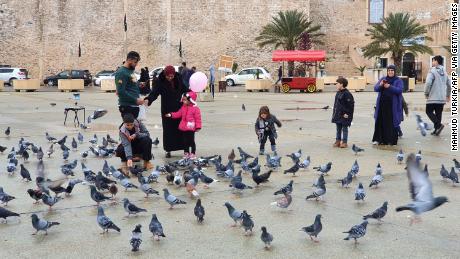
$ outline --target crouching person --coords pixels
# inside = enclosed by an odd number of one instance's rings
[[[133,154],[140,155],[144,162],[144,167],[147,171],[153,168],[153,166],[150,161],[152,158],[152,140],[148,131],[144,125],[140,121],[136,120],[132,114],[127,113],[123,115],[123,124],[121,125],[119,135],[121,140],[121,144],[117,148],[116,153],[117,157],[120,157],[122,164],[121,170],[125,175],[129,175],[129,168],[133,166]]]

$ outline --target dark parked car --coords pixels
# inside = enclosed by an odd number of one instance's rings
[[[84,85],[87,86],[91,84],[92,82],[92,76],[89,70],[66,70],[52,76],[48,76],[48,77],[44,79],[44,84],[46,84],[50,86],[57,86],[58,84],[58,80],[61,79],[83,79],[84,81]]]

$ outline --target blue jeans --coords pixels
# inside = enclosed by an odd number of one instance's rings
[[[336,141],[341,141],[345,143],[347,143],[348,137],[348,126],[346,126],[342,124],[336,123]],[[342,135],[343,133],[343,137]]]

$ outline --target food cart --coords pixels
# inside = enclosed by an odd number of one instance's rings
[[[305,51],[295,50],[275,50],[272,54],[272,61],[277,62],[282,61],[315,62],[315,75],[316,73],[317,61],[325,61],[326,52],[322,50],[309,50]],[[283,77],[281,81],[281,86],[280,90],[285,93],[287,93],[293,90],[308,91],[306,92],[312,93],[318,91],[322,91],[324,88],[324,82],[322,79],[314,77]]]

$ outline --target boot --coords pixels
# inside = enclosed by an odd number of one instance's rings
[[[348,146],[346,142],[341,142],[340,147],[341,148],[347,148]]]
[[[153,164],[149,161],[144,160],[144,167],[146,170],[150,170],[154,168]]]
[[[340,147],[340,140],[336,140],[336,141],[333,145],[333,147]]]
[[[127,165],[127,162],[122,162],[122,164],[120,168],[121,173],[127,177],[130,178],[130,171]]]

